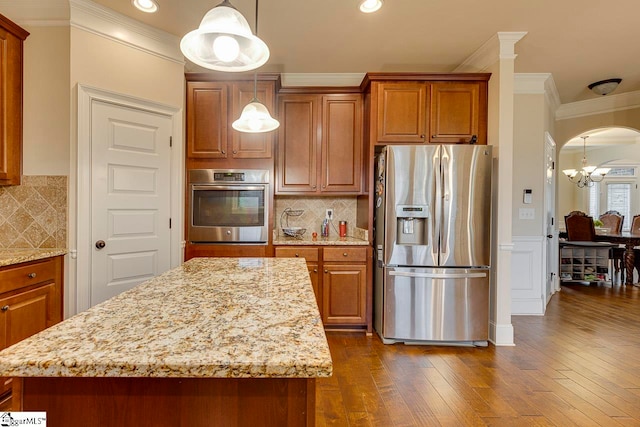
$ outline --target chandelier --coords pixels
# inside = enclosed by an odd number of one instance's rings
[[[610,170],[610,168],[600,168],[596,166],[588,166],[586,155],[586,140],[589,136],[582,136],[583,142],[583,148],[582,169],[578,170],[574,169],[566,169],[562,171],[574,185],[575,184],[580,188],[589,187],[593,186],[595,182],[600,182]]]

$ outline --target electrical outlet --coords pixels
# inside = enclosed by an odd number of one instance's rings
[[[334,212],[333,209],[326,209],[326,219],[330,220],[334,220],[333,219]]]

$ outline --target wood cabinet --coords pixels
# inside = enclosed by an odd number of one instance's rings
[[[18,264],[0,268],[0,350],[8,347],[61,321],[63,316],[62,303],[63,259],[61,255],[48,259]],[[0,378],[0,410],[20,410],[19,393],[16,392],[20,384],[11,378]]]
[[[374,125],[374,143],[468,143],[487,144],[487,106],[488,74],[458,75],[449,75],[421,76],[427,80],[394,81],[392,75],[384,75],[385,80],[371,82],[372,106],[371,120]]]
[[[29,33],[5,17],[0,14],[0,95],[0,146],[0,185],[16,185],[20,184],[22,168],[22,149],[23,127],[22,113],[23,107],[23,43]]]
[[[371,332],[370,288],[368,277],[369,247],[347,247],[343,246],[323,247],[297,246],[284,246],[275,248],[276,257],[298,257],[306,259],[312,284],[322,319],[326,329],[339,329],[350,328],[366,329]]]
[[[279,96],[278,115],[281,125],[279,131],[277,163],[276,171],[277,175],[276,194],[306,193],[321,194],[359,194],[362,187],[362,95],[354,94],[288,94]]]
[[[275,132],[259,133],[245,133],[234,130],[232,124],[240,115],[244,106],[254,98],[254,81],[198,81],[199,75],[188,76],[187,85],[186,116],[187,120],[187,168],[190,160],[208,160],[211,167],[243,167],[237,160],[252,159],[268,159],[272,165]],[[256,91],[257,97],[269,110],[273,115],[275,103],[275,81],[258,81]]]

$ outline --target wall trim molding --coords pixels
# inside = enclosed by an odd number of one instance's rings
[[[605,113],[608,113],[636,108],[640,108],[640,91],[628,92],[615,95],[608,95],[593,99],[574,102],[560,105],[555,115],[555,120],[563,120]]]
[[[497,324],[491,320],[490,325],[490,332],[493,336],[488,340],[497,346],[515,346],[514,339],[514,330],[512,324]]]
[[[185,60],[179,48],[180,39],[176,36],[142,23],[88,0],[69,0],[70,8],[70,26],[83,30],[125,45],[179,64],[184,64]]]
[[[544,246],[546,243],[546,237],[540,236],[513,236],[515,247],[512,253],[511,278],[511,299],[512,315],[544,315],[546,304],[545,288],[546,284],[544,280],[543,269]]]

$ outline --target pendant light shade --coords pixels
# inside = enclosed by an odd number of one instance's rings
[[[182,38],[180,48],[185,57],[194,63],[205,68],[225,72],[242,72],[256,69],[266,63],[270,54],[267,45],[259,38],[253,34],[246,19],[228,0],[224,1],[212,9],[204,16],[198,29],[191,31]]]
[[[268,132],[276,129],[279,127],[279,123],[276,119],[272,118],[266,106],[254,98],[251,102],[244,107],[240,117],[232,123],[232,127],[240,132],[253,133],[257,133]]]

